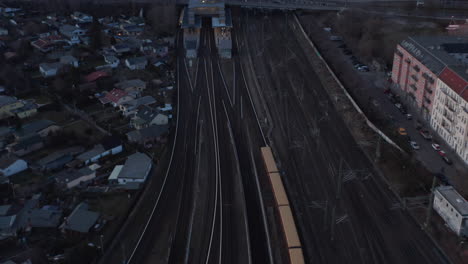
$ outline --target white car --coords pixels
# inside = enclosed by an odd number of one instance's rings
[[[414,141],[410,141],[410,143],[411,147],[415,150],[419,150],[420,148],[421,147],[417,144],[418,143]]]
[[[431,145],[434,150],[439,151],[441,150],[440,145],[438,144],[434,143]]]
[[[403,108],[401,107],[403,106],[399,103],[396,103],[395,106],[399,109]]]

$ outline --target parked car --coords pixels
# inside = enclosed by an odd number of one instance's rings
[[[396,108],[401,109],[402,107],[403,106],[399,103],[395,103],[395,107],[398,107]]]
[[[402,108],[399,108],[399,111],[404,115],[408,114],[407,113],[406,109],[404,107],[400,107]]]
[[[438,144],[434,143],[431,145],[434,150],[439,151],[441,150],[440,145]]]
[[[399,129],[397,130],[400,135],[405,136],[407,135],[407,132],[405,128],[399,127],[401,128],[397,128]]]
[[[446,156],[442,156],[443,161],[449,165],[452,165],[453,164],[451,160]]]
[[[420,148],[421,147],[417,144],[418,143],[414,141],[410,141],[410,143],[411,147],[415,150],[419,150]]]
[[[430,135],[429,131],[425,130],[420,130],[419,132],[421,136],[427,140],[431,140],[432,138],[431,133]]]
[[[440,156],[445,157],[446,156],[446,152],[442,150],[440,150],[437,152]]]
[[[342,44],[338,46],[338,48],[345,49],[347,49],[347,45],[346,44]]]
[[[358,70],[362,72],[369,72],[369,70],[368,66],[364,65],[359,67],[358,66]]]
[[[406,114],[406,119],[408,120],[412,120],[412,115],[410,114]]]

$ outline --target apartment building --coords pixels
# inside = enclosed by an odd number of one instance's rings
[[[426,120],[430,120],[433,106],[436,87],[438,77],[446,66],[458,66],[468,62],[468,37],[446,36],[418,36],[416,37],[409,37],[397,45],[394,56],[392,75],[392,80],[395,86],[403,91],[409,103],[413,105],[416,109],[420,109],[421,116]]]
[[[461,158],[468,165],[468,72],[467,74],[468,67],[457,66],[447,67],[441,72],[437,81],[431,120],[431,125],[434,129]]]

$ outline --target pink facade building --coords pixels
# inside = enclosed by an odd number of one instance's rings
[[[398,44],[394,56],[392,75],[392,80],[395,86],[403,91],[408,100],[415,108],[419,109],[423,118],[430,121],[437,80],[439,75],[446,66],[455,65],[461,65],[467,62],[468,48],[468,38],[464,38],[449,36],[419,36],[417,37],[409,37]]]

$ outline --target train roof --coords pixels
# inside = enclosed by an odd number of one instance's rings
[[[288,247],[288,248],[301,247],[301,243],[300,241],[292,212],[289,206],[279,206],[278,208],[283,226],[285,236]]]
[[[273,189],[274,195],[278,206],[287,205],[289,205],[289,201],[286,193],[285,190],[280,174],[276,172],[272,173],[270,173],[270,178]]]
[[[272,153],[270,147],[262,147],[261,150],[262,154],[265,164],[268,173],[277,172],[278,172],[278,169]]]

